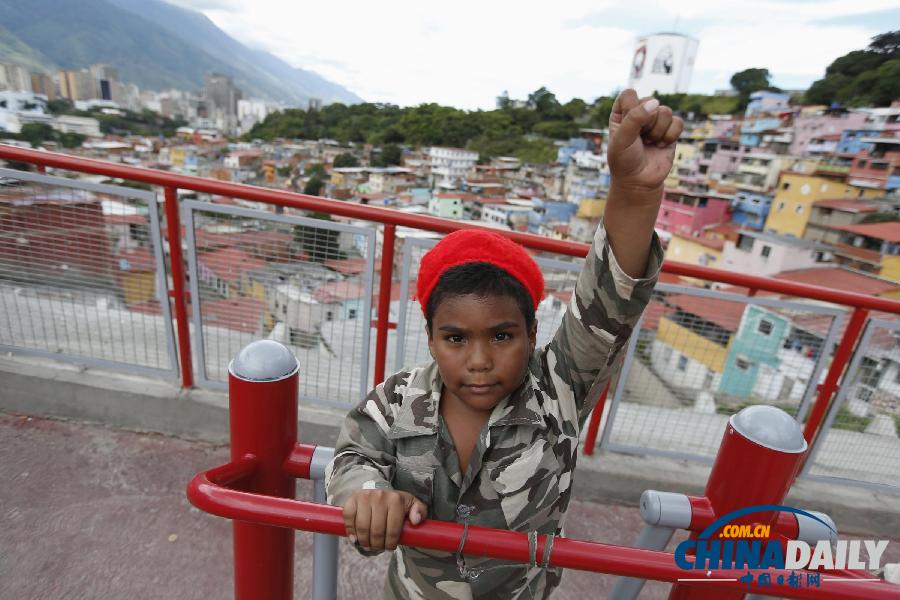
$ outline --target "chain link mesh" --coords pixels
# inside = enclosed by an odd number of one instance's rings
[[[170,326],[160,313],[158,263],[151,230],[158,204],[125,187],[95,186],[85,189],[76,182],[67,183],[65,179],[4,171],[0,176],[0,344],[19,350],[52,355],[63,360],[150,369],[174,370]]]
[[[890,486],[900,491],[900,324],[870,322],[867,331],[850,364],[841,389],[832,409],[837,412],[830,416],[831,426],[821,434],[809,475],[815,476],[848,479],[859,482]]]

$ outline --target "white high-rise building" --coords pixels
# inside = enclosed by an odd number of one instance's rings
[[[458,148],[432,147],[428,150],[431,166],[431,177],[434,184],[453,185],[465,176],[468,171],[478,162],[479,153]]]
[[[630,69],[628,86],[635,89],[640,97],[650,96],[655,92],[662,94],[687,93],[699,43],[699,41],[686,35],[674,33],[659,33],[638,38]]]

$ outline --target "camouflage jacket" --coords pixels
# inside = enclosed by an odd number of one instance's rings
[[[537,348],[529,360],[529,374],[521,386],[495,407],[476,444],[466,473],[461,473],[452,438],[438,411],[443,386],[436,363],[398,372],[376,387],[345,419],[326,478],[329,504],[342,506],[352,492],[363,489],[396,489],[410,492],[430,506],[428,518],[495,528],[561,534],[571,491],[580,431],[614,370],[620,365],[628,338],[650,298],[664,255],[655,234],[645,279],[632,279],[616,263],[601,225],[577,281],[574,295],[556,333],[546,346]],[[385,587],[385,598],[418,598],[430,600],[486,598],[515,599],[546,598],[560,581],[561,571],[478,557],[466,557],[464,567],[453,554],[402,546],[394,550]]]

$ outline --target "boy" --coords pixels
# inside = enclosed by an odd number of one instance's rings
[[[627,340],[648,301],[662,262],[662,250],[653,231],[665,179],[672,165],[675,144],[684,125],[656,100],[639,101],[634,90],[624,90],[615,101],[611,117],[608,157],[612,178],[603,224],[599,227],[562,324],[546,347],[536,349],[535,310],[543,295],[543,279],[536,264],[521,247],[496,233],[468,230],[451,233],[421,259],[416,295],[422,306],[433,363],[390,376],[347,416],[326,475],[329,503],[342,506],[348,537],[364,554],[394,549],[384,590],[385,598],[461,599],[466,598],[547,598],[560,581],[560,570],[396,546],[405,519],[415,525],[427,518],[522,531],[561,534],[570,493],[580,431],[612,372],[620,365]]]

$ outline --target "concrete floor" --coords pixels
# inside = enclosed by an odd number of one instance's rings
[[[176,598],[186,600],[232,597],[231,537],[229,521],[200,512],[188,503],[183,490],[193,474],[228,461],[226,447],[110,428],[98,425],[0,413],[0,595],[0,599],[70,600],[124,598]],[[574,500],[569,518],[569,530],[581,538],[623,545],[633,544],[642,525],[637,508]],[[345,542],[340,543],[339,599],[378,597],[388,557],[362,558]],[[605,598],[615,578],[570,570],[553,598]],[[310,598],[311,534],[296,534],[295,598]],[[669,585],[649,581],[641,598],[666,598]],[[900,531],[886,551],[887,562],[900,562]],[[311,498],[311,484],[302,482],[299,497]]]

